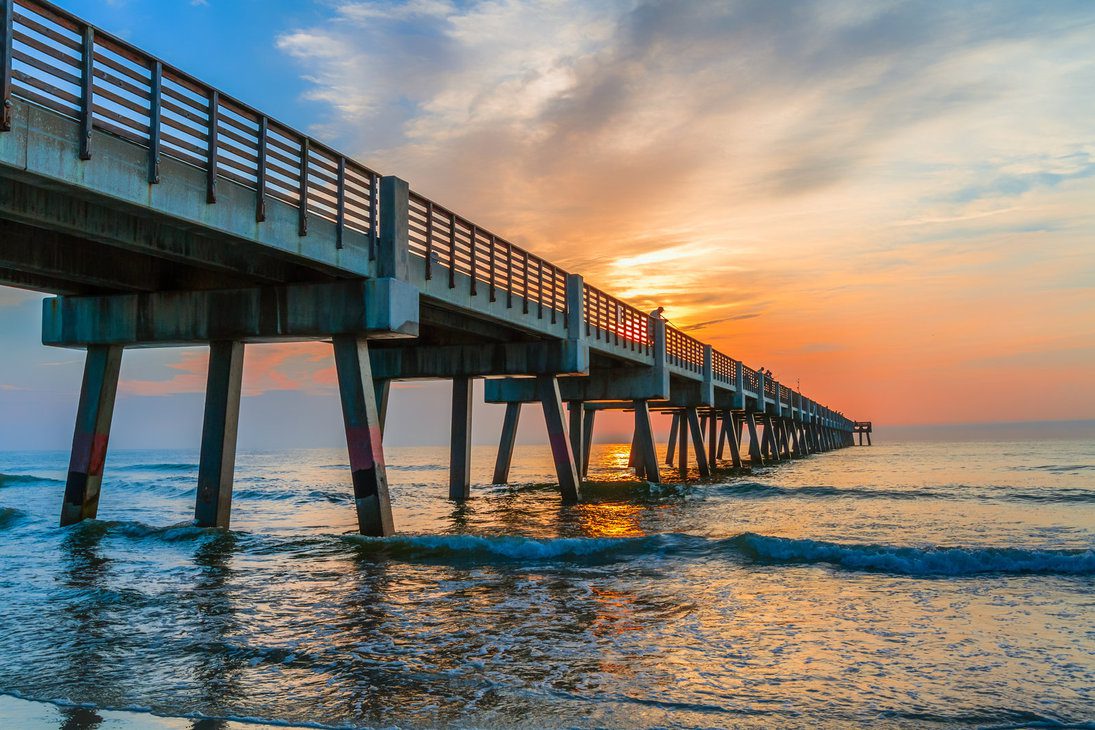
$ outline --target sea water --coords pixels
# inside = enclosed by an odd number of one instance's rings
[[[597,446],[582,504],[562,506],[546,448],[518,447],[511,486],[489,485],[494,449],[474,450],[473,498],[462,506],[447,501],[447,452],[437,448],[389,448],[386,456],[398,536],[386,540],[358,537],[345,450],[240,453],[230,533],[191,527],[198,456],[191,451],[110,452],[98,520],[57,528],[68,456],[58,452],[0,454],[0,725],[7,727],[229,728],[250,721],[318,727],[854,727],[1074,726],[1095,721],[1095,446],[1089,441],[1052,440],[981,443],[877,443],[700,482],[653,485],[633,479],[623,446]]]

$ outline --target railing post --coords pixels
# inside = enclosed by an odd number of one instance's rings
[[[704,344],[703,347],[703,383],[701,395],[701,402],[705,405],[714,405],[714,384],[713,361],[713,346]]]
[[[308,235],[309,178],[310,139],[306,137],[301,137],[300,165],[299,195],[298,226],[298,235],[303,237]]]
[[[344,248],[346,190],[345,189],[346,157],[339,155],[337,170],[336,195],[336,249]],[[370,245],[369,258],[374,259],[374,251],[373,240],[375,236],[375,227],[370,233]],[[372,190],[374,194],[371,208],[376,209],[375,185]]]
[[[256,222],[260,223],[266,221],[267,170],[266,172],[267,151],[268,117],[262,116],[259,121],[256,144],[257,155],[256,168]]]
[[[82,55],[80,134],[80,147],[79,158],[86,161],[91,159],[91,139],[92,135],[94,98],[93,91],[94,65],[94,28],[86,27],[83,32]]]
[[[380,178],[380,224],[379,247],[377,265],[377,276],[406,280],[409,276],[409,187],[407,182],[395,176],[385,176]]]
[[[158,184],[160,180],[161,132],[162,63],[160,61],[153,61],[150,70],[149,138],[148,179],[149,184]]]
[[[207,204],[213,204],[217,203],[216,187],[219,147],[219,109],[220,105],[219,94],[216,90],[211,90],[209,97],[209,108],[208,115],[209,121],[207,163]]]
[[[3,35],[0,39],[0,98],[0,132],[6,132],[11,130],[12,120],[12,47],[13,25],[13,0],[0,0],[0,31]]]
[[[744,410],[745,406],[744,383],[744,364],[739,361],[734,361],[735,379],[735,389],[733,401],[734,408],[738,410]]]
[[[765,377],[762,371],[758,370],[757,373],[757,389],[758,411],[762,414],[767,412],[765,389]]]

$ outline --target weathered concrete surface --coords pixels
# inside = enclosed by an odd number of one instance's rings
[[[43,343],[50,346],[83,347],[95,344],[121,344],[129,346],[158,346],[196,344],[219,340],[262,342],[327,338],[336,334],[364,334],[374,337],[413,337],[418,334],[418,293],[414,287],[391,278],[215,291],[179,291],[81,297],[59,297],[43,300]]]
[[[561,374],[580,374],[588,371],[588,350],[584,344],[563,340],[557,341],[440,346],[434,347],[415,344],[398,347],[374,347],[371,351],[374,376],[399,380],[510,375]]]
[[[388,536],[394,533],[394,529],[382,442],[382,435],[375,397],[375,386],[371,373],[367,339],[349,333],[333,337],[334,356],[344,420],[359,529],[363,535]]]
[[[522,403],[508,403],[506,409],[493,478],[495,484],[508,484],[517,430],[519,423]]]
[[[59,524],[65,526],[96,517],[122,356],[122,348],[117,346],[97,346],[89,348],[86,358],[80,398],[77,410],[70,461]]]
[[[465,376],[452,379],[450,449],[449,499],[457,502],[467,500],[470,496],[471,447],[473,410],[472,406],[473,379]]]
[[[93,156],[88,160],[79,159],[79,123],[15,98],[13,102],[13,130],[0,136],[0,163],[6,177],[16,177],[41,187],[52,187],[73,196],[186,229],[199,229],[220,238],[253,244],[251,250],[275,251],[343,271],[346,275],[375,276],[375,263],[369,260],[367,235],[348,229],[343,233],[343,248],[337,248],[337,225],[311,215],[307,236],[299,236],[299,209],[268,196],[264,222],[256,222],[256,191],[221,178],[217,183],[217,203],[208,205],[205,172],[164,155],[161,162],[161,183],[149,185],[147,171],[147,149],[95,129],[92,134]],[[54,227],[47,218],[42,220],[46,227]]]
[[[195,514],[195,521],[198,526],[228,529],[230,525],[232,494],[242,380],[244,353],[244,343],[231,341],[211,342],[202,438],[199,465]]]

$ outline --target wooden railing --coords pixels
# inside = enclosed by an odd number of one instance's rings
[[[306,236],[311,216],[334,223],[338,248],[347,229],[366,236],[371,260],[377,256],[380,175],[369,168],[43,0],[0,0],[0,131],[11,131],[13,96],[71,118],[80,124],[80,158],[92,159],[93,129],[123,139],[147,149],[147,182],[158,185],[163,156],[204,171],[209,205],[217,202],[217,180],[227,180],[256,192],[255,221],[265,221],[267,200],[277,200],[299,209],[299,236]],[[524,313],[568,323],[566,271],[412,191],[409,198],[409,252],[422,261],[424,279],[445,278],[450,288],[458,287],[457,274],[465,276],[472,296],[483,290],[491,303],[503,296],[507,307],[520,307]],[[584,284],[583,311],[587,338],[648,357],[654,352],[651,315],[592,286]],[[700,375],[704,367],[704,343],[669,325],[665,328],[668,363]],[[745,390],[755,393],[759,385],[758,373],[718,351],[712,351],[713,378],[724,384],[734,384],[740,367]],[[776,383],[766,378],[764,394],[777,399]],[[779,401],[790,402],[790,389],[780,386]]]
[[[744,381],[744,388],[749,391],[755,393],[759,396],[758,390],[759,388],[759,378],[756,371],[743,365]]]
[[[601,341],[620,348],[645,355],[650,355],[653,351],[653,334],[651,328],[650,315],[586,283],[583,294],[584,317],[587,337],[595,341]]]
[[[417,193],[411,192],[409,198],[409,219],[408,236],[410,253],[422,259],[424,278],[429,281],[438,276],[446,278],[450,289],[457,287],[456,275],[461,274],[468,278],[469,294],[478,296],[482,286],[489,301],[494,302],[503,296],[507,307],[514,307],[514,297],[526,315],[534,306],[537,318],[549,317],[554,324],[561,315],[565,323],[567,310],[566,287],[567,271],[503,239]]]
[[[217,181],[222,178],[256,191],[256,221],[265,221],[267,198],[280,200],[299,209],[299,235],[307,235],[309,215],[335,223],[339,248],[346,228],[368,235],[371,259],[375,257],[378,174],[370,169],[121,40],[83,23],[51,4],[37,0],[0,0],[3,6],[5,87],[16,95],[81,123],[81,159],[91,159],[93,128],[148,148],[148,181],[157,184],[163,155],[203,170],[207,178],[207,203],[217,201]]]
[[[712,355],[712,361],[713,377],[718,381],[728,385],[734,385],[736,378],[736,367],[740,366],[740,363],[736,363],[733,359],[717,350],[713,350]]]
[[[666,326],[666,344],[667,356],[669,363],[685,370],[697,373],[702,373],[704,368],[704,344],[700,341],[671,326]]]

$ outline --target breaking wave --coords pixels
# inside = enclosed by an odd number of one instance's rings
[[[622,559],[629,556],[659,553],[706,555],[727,554],[763,563],[806,564],[827,564],[844,569],[884,572],[914,576],[959,576],[989,574],[1030,574],[1095,575],[1095,550],[1059,550],[981,547],[920,547],[839,543],[744,533],[730,538],[714,539],[682,534],[665,534],[639,538],[564,538],[544,539],[504,536],[449,535],[445,536],[398,536],[390,538],[371,538],[353,535],[344,539],[366,550],[404,559],[483,559],[514,561],[539,561],[592,558]]]
[[[808,564],[828,564],[847,569],[885,572],[916,576],[962,576],[992,573],[1015,574],[1095,575],[1095,550],[1045,550],[1013,548],[906,547],[902,546],[863,544],[845,544],[805,539],[793,539],[746,533],[730,540],[748,557],[764,562]]]
[[[0,506],[0,529],[6,529],[22,519],[24,517],[24,513],[18,509]]]
[[[1050,503],[1095,503],[1095,491],[1081,488],[1065,488],[1026,490],[1019,490],[1009,487],[967,487],[960,485],[936,489],[891,489],[881,488],[816,486],[784,487],[755,482],[736,482],[717,486],[720,494],[743,497],[822,497],[909,500],[932,499],[937,500],[988,499],[1011,501]]]
[[[0,474],[0,487],[30,484],[63,484],[64,480],[57,479],[24,474],[8,475],[10,474]]]

